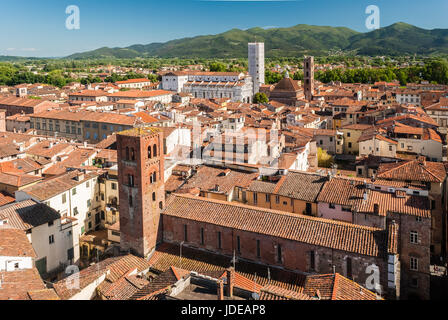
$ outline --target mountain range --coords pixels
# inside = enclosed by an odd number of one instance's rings
[[[448,29],[440,29],[428,30],[400,22],[389,26],[365,33],[361,33],[344,27],[314,26],[302,24],[287,28],[276,28],[264,29],[259,27],[246,30],[235,29],[219,34],[193,37],[174,40],[163,43],[153,43],[146,45],[134,45],[124,48],[111,48],[105,47],[87,52],[74,54],[66,58],[74,59],[158,57],[165,58],[247,58],[247,43],[256,41],[265,43],[266,57],[270,58],[281,57],[297,57],[303,55],[326,55],[330,52],[335,51],[351,52],[362,55],[405,55],[422,54],[427,55],[443,53],[448,53]]]

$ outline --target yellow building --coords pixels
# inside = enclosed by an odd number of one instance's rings
[[[374,126],[370,125],[362,124],[351,124],[353,125],[344,126],[339,130],[343,132],[344,136],[343,146],[344,154],[357,155],[359,154],[359,139],[366,131],[370,130],[374,131]]]
[[[296,171],[290,171],[286,176],[282,176],[278,181],[267,181],[259,180],[252,182],[246,191],[246,203],[249,205],[276,210],[312,216],[317,216],[317,204],[316,200],[323,186],[327,180],[327,178],[319,175]]]

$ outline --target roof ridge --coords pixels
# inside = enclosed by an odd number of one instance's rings
[[[333,286],[332,296],[331,300],[335,300],[336,299],[337,291],[339,283],[339,273],[335,273],[334,275],[334,279]]]
[[[336,225],[345,226],[355,229],[370,231],[383,231],[382,229],[378,228],[371,227],[353,224],[346,222],[339,221],[309,216],[295,214],[282,211],[265,208],[261,208],[238,203],[224,201],[220,200],[197,197],[192,195],[186,194],[180,194],[174,193],[172,198],[177,197],[184,198],[199,201],[209,202],[219,204],[235,207],[237,207],[259,211],[267,212],[281,216],[287,216],[293,218],[318,222]]]

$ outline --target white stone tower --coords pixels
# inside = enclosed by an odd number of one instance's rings
[[[265,83],[265,56],[264,43],[260,43],[256,42],[257,43],[248,43],[248,51],[249,73],[252,78],[253,82],[253,86],[254,94],[259,92],[260,86]]]

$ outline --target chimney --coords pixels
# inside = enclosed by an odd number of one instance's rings
[[[217,291],[218,300],[222,301],[223,299],[224,301],[224,284],[223,280],[219,280],[218,282]]]
[[[235,277],[235,271],[233,267],[231,267],[227,269],[227,293],[228,297],[233,298],[233,293]]]

